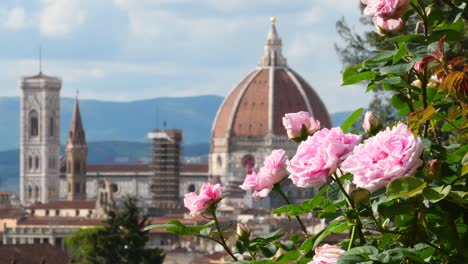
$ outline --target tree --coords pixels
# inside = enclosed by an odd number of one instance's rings
[[[108,218],[105,222],[104,227],[99,227],[80,230],[72,236],[66,239],[67,246],[73,253],[72,257],[74,262],[86,264],[89,263],[100,263],[105,264],[110,263],[114,264],[119,263],[149,263],[153,264],[162,263],[165,256],[159,248],[151,249],[145,247],[148,240],[147,232],[142,229],[149,224],[147,216],[142,216],[136,202],[136,198],[128,196],[124,201],[121,210],[110,210],[107,212]]]

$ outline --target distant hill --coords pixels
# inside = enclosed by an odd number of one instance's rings
[[[148,142],[147,133],[157,127],[161,128],[165,122],[167,128],[178,128],[184,131],[184,143],[189,144],[209,142],[212,122],[223,99],[219,96],[194,96],[196,97],[168,98],[159,98],[127,102],[112,102],[92,100],[80,100],[80,108],[86,135],[88,141],[108,141],[115,140],[119,141]],[[5,150],[18,148],[19,136],[19,97],[0,97],[0,150]],[[65,141],[71,121],[74,99],[61,98],[61,143]]]
[[[80,100],[80,108],[89,146],[89,152],[88,159],[89,163],[132,163],[149,162],[151,153],[151,143],[146,137],[147,133],[156,127],[161,128],[164,122],[167,128],[178,128],[183,130],[183,156],[202,156],[208,154],[212,123],[223,98],[219,96],[198,96],[182,98],[159,98],[129,102],[111,102],[92,100]],[[17,191],[19,170],[19,153],[18,149],[19,135],[19,97],[0,97],[0,189]],[[64,98],[61,101],[61,142],[64,143],[70,125],[74,99]],[[351,112],[340,112],[331,114],[332,123],[339,126]]]

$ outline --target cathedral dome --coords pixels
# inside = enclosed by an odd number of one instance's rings
[[[256,68],[238,83],[226,98],[219,109],[213,125],[212,138],[239,137],[262,137],[270,134],[275,135],[287,135],[282,123],[283,114],[301,111],[308,111],[314,118],[319,119],[323,127],[331,127],[331,121],[327,110],[321,99],[308,83],[297,73],[287,66],[286,60],[282,55],[281,51],[282,41],[278,36],[273,19],[271,29],[267,36],[264,47],[264,54]]]

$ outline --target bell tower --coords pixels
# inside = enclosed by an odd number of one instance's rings
[[[69,130],[66,148],[66,168],[67,190],[67,200],[86,200],[86,172],[87,150],[87,145],[80,112],[78,98],[76,98],[74,108],[70,130]]]
[[[20,200],[22,204],[27,205],[39,202],[46,203],[49,201],[58,199],[60,140],[60,93],[62,82],[60,78],[47,76],[39,72],[39,74],[29,77],[23,77],[20,81]]]

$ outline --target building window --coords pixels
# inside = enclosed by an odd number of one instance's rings
[[[55,210],[55,216],[59,216],[60,215],[60,211],[59,210]]]
[[[70,174],[71,172],[71,163],[69,160],[67,163],[67,173]]]
[[[34,165],[36,171],[37,170],[39,169],[39,157],[37,156],[35,156],[35,167]]]
[[[113,193],[116,193],[118,190],[119,189],[117,184],[113,183],[112,185],[111,183],[111,189]]]
[[[80,193],[80,184],[79,183],[75,183],[74,186],[74,192],[76,193]]]
[[[77,216],[81,215],[80,214],[79,210],[76,210],[75,215]]]
[[[54,122],[54,118],[52,117],[50,117],[49,122],[49,135],[50,137],[54,136],[54,126],[55,126]]]
[[[35,110],[31,110],[29,114],[30,124],[30,136],[38,136],[39,127],[38,118],[38,112]]]
[[[32,156],[29,156],[28,159],[28,169],[31,170],[32,170],[33,164]]]
[[[195,192],[196,188],[194,184],[190,184],[188,188],[188,192]]]
[[[49,210],[46,210],[45,213],[46,216],[49,216]]]
[[[70,194],[71,190],[71,183],[68,183],[68,191]]]

